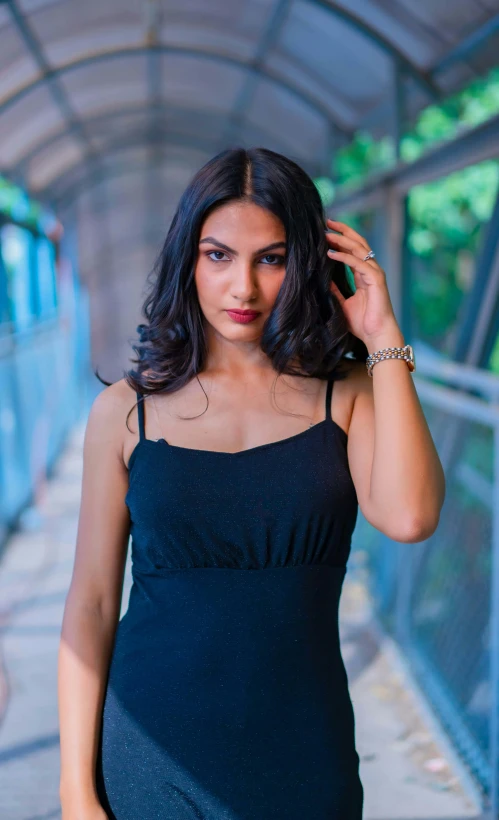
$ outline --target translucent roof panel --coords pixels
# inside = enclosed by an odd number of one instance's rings
[[[393,126],[394,80],[400,71],[406,113],[413,119],[422,107],[453,92],[497,63],[499,0],[335,0],[148,0],[14,0],[0,6],[0,171],[21,180],[35,194],[96,227],[91,209],[72,207],[105,187],[101,207],[114,210],[110,239],[115,243],[130,223],[121,183],[135,192],[145,218],[136,220],[138,228],[133,253],[139,255],[141,241],[149,249],[152,204],[162,203],[161,214],[169,212],[189,175],[212,155],[231,144],[262,145],[291,155],[313,175],[330,168],[332,146],[347,143],[357,129],[367,127],[379,138]],[[175,164],[181,170],[175,182]]]
[[[35,90],[23,96],[9,107],[7,111],[0,110],[0,163],[2,168],[13,166],[18,158],[35,146],[40,139],[40,135],[49,133],[58,128],[60,129],[66,125],[63,113],[54,103],[49,91],[44,85]]]
[[[378,46],[350,24],[340,18],[335,17],[323,6],[298,0],[294,4],[279,39],[279,52],[289,57],[304,73],[314,75],[324,86],[341,89],[343,98],[350,101],[357,119],[360,107],[375,104],[390,78],[391,60]]]
[[[283,94],[272,85],[260,83],[256,89],[252,100],[246,112],[248,121],[255,124],[259,123],[264,111],[273,113],[267,116],[266,126],[269,133],[284,140],[289,150],[294,152],[298,151],[303,156],[322,156],[327,149],[328,131],[328,121],[315,112],[310,111],[309,107],[303,102],[290,95]],[[303,130],[303,120],[307,121],[307,129]]]
[[[37,189],[42,190],[54,180],[65,174],[76,163],[81,161],[81,147],[72,136],[64,136],[49,147],[40,150],[35,153],[32,159],[28,161],[24,167],[24,171],[31,178],[33,186]]]
[[[202,56],[194,57],[175,53],[162,55],[160,62],[162,97],[168,102],[188,108],[229,113],[234,105],[248,75],[247,69],[242,66]]]
[[[99,112],[115,109],[134,104],[144,104],[147,98],[147,62],[145,56],[135,55],[118,59],[85,64],[81,67],[70,71],[61,76],[60,81],[74,110],[80,117],[91,116]]]
[[[8,10],[0,5],[0,99],[6,98],[38,75],[37,63],[26,49],[22,36],[8,24]]]
[[[23,10],[33,32],[43,45],[45,54],[49,62],[56,65],[69,62],[92,51],[109,50],[139,45],[143,42],[144,22],[144,4],[133,0],[87,0],[83,3],[73,0],[45,3],[34,3],[29,0],[20,0],[19,7]]]

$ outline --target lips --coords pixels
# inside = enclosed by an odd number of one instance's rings
[[[229,309],[231,310],[228,312],[235,313],[242,315],[258,315],[258,311],[248,309],[248,310],[233,309]]]
[[[229,317],[235,321],[241,323],[248,323],[256,319],[260,315],[260,311],[248,310],[242,310],[235,309],[231,310],[226,311]]]

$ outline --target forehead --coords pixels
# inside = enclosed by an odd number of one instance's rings
[[[258,233],[258,236],[269,235],[274,239],[285,239],[285,229],[280,219],[267,209],[250,202],[233,201],[225,204],[215,209],[203,222],[201,238],[205,234],[210,234],[221,240],[236,231],[240,234],[251,235]]]

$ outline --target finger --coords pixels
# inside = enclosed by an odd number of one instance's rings
[[[343,250],[351,252],[363,259],[370,248],[366,245],[362,245],[357,241],[347,237],[338,234],[326,233],[326,238],[329,243],[339,246]]]
[[[353,270],[353,274],[354,282],[356,288],[362,287],[366,287],[366,285],[364,281],[361,273],[357,270]]]
[[[363,237],[354,238],[340,233],[334,233],[331,231],[326,231],[326,240],[329,242],[334,242],[346,248],[350,249],[355,247],[362,248],[365,252],[370,250],[369,246]]]
[[[347,264],[351,267],[356,267],[363,266],[373,271],[382,271],[382,269],[374,259],[371,259],[364,261],[364,256],[358,255],[354,253],[329,249],[327,252],[328,257],[334,260],[341,261]]]
[[[328,218],[326,223],[334,229],[341,232],[344,235],[357,241],[364,246],[368,247],[367,239],[360,234],[348,225],[344,223],[334,220]]]
[[[332,291],[342,306],[346,299],[340,291],[336,284],[334,282],[330,282],[330,287]]]
[[[343,262],[354,270],[356,270],[363,274],[371,277],[374,275],[377,279],[380,275],[384,278],[384,271],[380,266],[371,264],[372,260],[362,261],[364,260],[352,254],[329,250],[327,252],[329,257],[335,260]]]

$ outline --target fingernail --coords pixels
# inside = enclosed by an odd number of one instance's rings
[[[326,252],[329,254],[336,254],[337,252],[336,250],[330,249]]]

